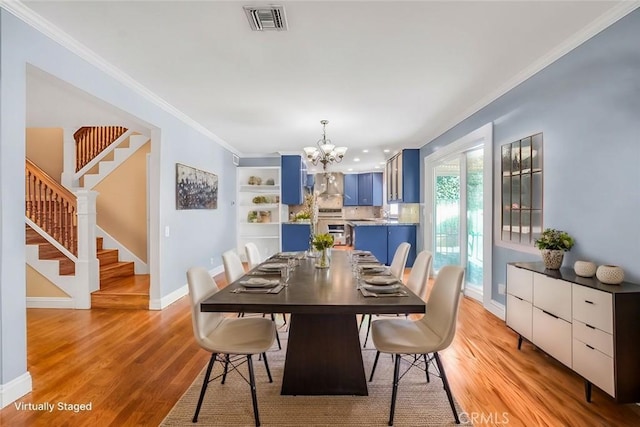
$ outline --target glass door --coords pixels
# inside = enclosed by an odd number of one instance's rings
[[[443,265],[460,265],[466,267],[466,293],[482,301],[483,287],[483,227],[484,223],[483,208],[483,148],[477,148],[472,150],[461,152],[440,161],[434,166],[434,197],[433,228],[434,268],[437,272]]]

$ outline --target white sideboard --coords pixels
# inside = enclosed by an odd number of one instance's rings
[[[518,349],[520,349],[524,338],[583,377],[585,381],[585,394],[587,401],[591,401],[591,388],[593,384],[611,396],[619,403],[640,402],[640,309],[640,286],[626,282],[620,285],[606,285],[593,278],[578,277],[572,269],[546,270],[541,263],[509,263],[507,267],[506,325],[519,334]]]

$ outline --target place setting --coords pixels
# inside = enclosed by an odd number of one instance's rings
[[[247,279],[243,279],[238,282],[241,286],[230,291],[232,293],[261,293],[278,294],[285,286],[285,284],[281,282],[280,277],[276,276],[270,276],[273,278],[263,277],[252,277]]]
[[[389,277],[383,276],[375,276],[371,277],[364,277],[359,287],[360,292],[366,297],[407,296],[408,296],[403,284],[397,278],[390,276]]]

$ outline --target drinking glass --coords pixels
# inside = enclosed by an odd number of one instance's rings
[[[290,269],[289,265],[282,267],[280,271],[281,275],[281,283],[285,284],[285,286],[287,285],[290,277]]]

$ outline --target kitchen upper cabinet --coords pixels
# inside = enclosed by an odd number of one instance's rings
[[[358,174],[358,205],[363,206],[382,206],[383,198],[382,189],[383,173],[364,173],[362,174]]]
[[[420,199],[420,178],[419,149],[403,149],[402,151],[387,161],[386,167],[387,202],[413,203],[419,203]]]
[[[283,155],[281,158],[281,168],[282,186],[281,203],[288,205],[299,205],[303,204],[304,198],[304,187],[307,183],[306,164],[302,161],[302,156],[296,155]]]
[[[358,197],[358,174],[344,174],[344,187],[343,206],[358,206],[359,202]]]

